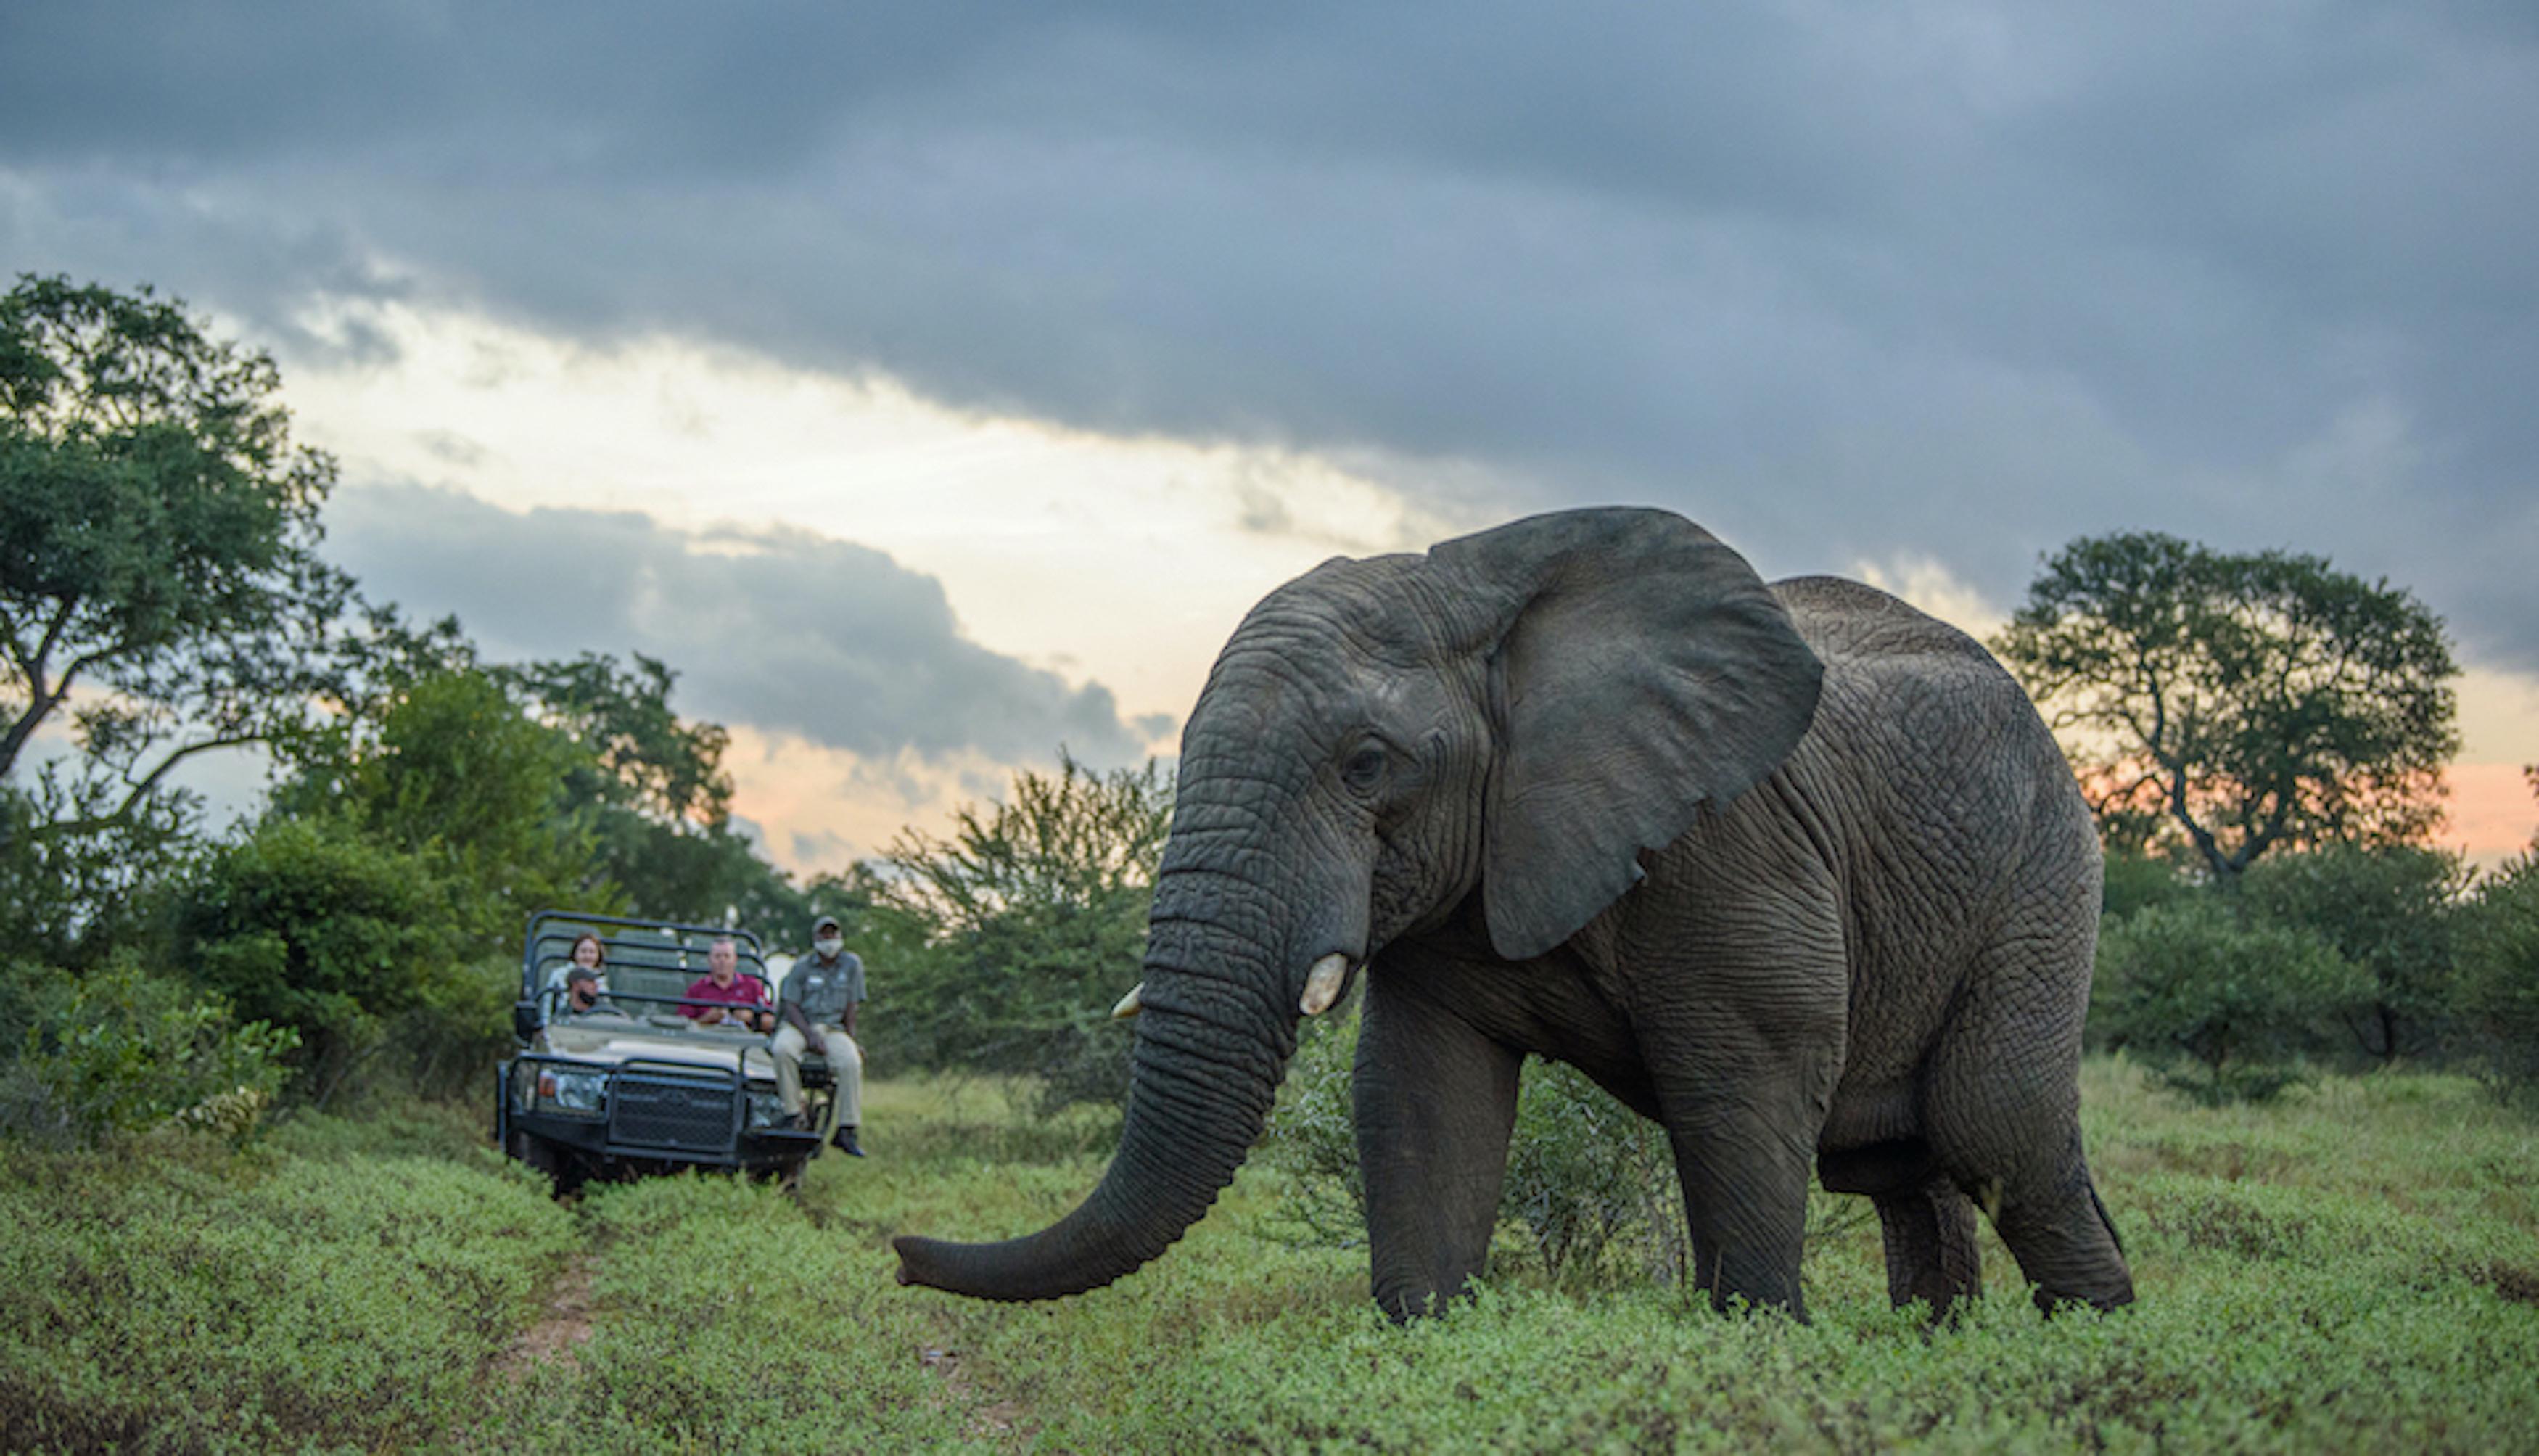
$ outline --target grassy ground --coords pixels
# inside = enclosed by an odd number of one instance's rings
[[[1065,1211],[1098,1174],[1100,1120],[1035,1126],[993,1084],[877,1083],[868,1094],[869,1160],[822,1160],[795,1205],[766,1187],[694,1177],[600,1189],[566,1207],[474,1143],[472,1112],[302,1123],[245,1159],[171,1143],[111,1158],[0,1150],[0,1447],[11,1449],[453,1449],[553,1451],[1395,1449],[2539,1449],[2539,1129],[2451,1078],[2397,1076],[2331,1082],[2271,1108],[2207,1113],[2151,1089],[2121,1064],[2093,1064],[2084,1088],[2092,1156],[2133,1261],[2142,1302],[2121,1315],[2039,1318],[1987,1233],[1988,1297],[1967,1321],[1934,1336],[1886,1308],[1875,1222],[1829,1200],[1806,1268],[1814,1323],[1718,1318],[1626,1276],[1588,1291],[1553,1291],[1519,1264],[1475,1304],[1406,1331],[1385,1327],[1365,1300],[1363,1253],[1278,1243],[1279,1177],[1259,1166],[1164,1260],[1109,1290],[1048,1306],[988,1306],[895,1286],[886,1237],[902,1229],[986,1238],[1029,1230]]]

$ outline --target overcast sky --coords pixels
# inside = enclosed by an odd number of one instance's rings
[[[684,669],[682,704],[735,726],[744,811],[790,864],[843,858],[1067,744],[1100,762],[1169,750],[1214,648],[1251,599],[1330,553],[1397,549],[1547,506],[1629,501],[1681,509],[1774,573],[1871,574],[1976,623],[2015,606],[2041,554],[2082,533],[2156,527],[2235,549],[2287,545],[2412,588],[2446,618],[2470,664],[2462,841],[2492,850],[2527,839],[2533,816],[2511,764],[2539,756],[2539,8],[2503,4],[1498,6],[107,4],[15,0],[0,9],[0,266],[173,291],[280,357],[303,434],[344,458],[337,552],[385,595],[461,616],[496,651],[647,650]]]

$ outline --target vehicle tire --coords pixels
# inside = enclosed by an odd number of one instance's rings
[[[579,1194],[587,1174],[580,1157],[546,1140],[525,1132],[514,1134],[512,1155],[528,1166],[547,1175],[553,1186],[553,1196],[560,1200]]]

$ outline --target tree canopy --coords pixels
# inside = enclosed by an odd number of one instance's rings
[[[2272,848],[2339,843],[2420,842],[2440,819],[2441,768],[2456,748],[2453,659],[2440,620],[2405,589],[2335,571],[2323,557],[2275,551],[2234,555],[2156,532],[2078,539],[2048,559],[2014,620],[1992,644],[2064,737],[2110,845],[2130,849],[2179,841],[2224,884]]]
[[[596,866],[624,892],[631,912],[686,922],[722,922],[728,917],[757,931],[799,935],[811,912],[786,876],[759,859],[750,840],[733,826],[730,812],[731,781],[721,764],[730,736],[720,725],[682,720],[668,703],[678,673],[659,660],[636,653],[629,665],[606,654],[586,653],[576,659],[494,669],[533,717],[583,750],[566,781],[566,797],[588,817]]]
[[[67,708],[90,765],[116,780],[114,793],[88,792],[80,820],[131,815],[178,761],[218,747],[268,739],[305,724],[307,703],[343,696],[332,633],[352,598],[351,579],[316,559],[317,512],[336,475],[331,458],[291,443],[273,361],[208,335],[176,303],[31,276],[0,300],[0,774],[10,771],[45,720]]]

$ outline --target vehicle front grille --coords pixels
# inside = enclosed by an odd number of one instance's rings
[[[692,1079],[636,1073],[621,1073],[616,1079],[611,1102],[610,1142],[622,1145],[708,1152],[727,1152],[731,1147],[736,1115],[733,1089],[728,1083],[701,1082]]]

